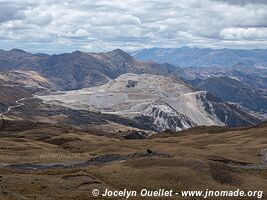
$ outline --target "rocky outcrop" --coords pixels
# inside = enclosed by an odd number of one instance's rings
[[[167,130],[169,130],[175,132],[197,126],[190,118],[183,114],[179,113],[173,109],[166,105],[153,105],[151,106],[145,110],[145,113],[151,116],[154,120],[152,127],[157,131],[161,132]]]

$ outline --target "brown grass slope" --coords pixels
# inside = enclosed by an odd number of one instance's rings
[[[189,190],[233,190],[237,189],[246,190],[262,190],[267,193],[267,170],[249,170],[231,166],[224,162],[218,162],[214,160],[227,161],[231,160],[236,163],[260,163],[259,153],[267,146],[267,124],[258,126],[239,129],[221,129],[216,132],[216,128],[202,128],[186,131],[179,134],[167,134],[163,137],[159,136],[141,140],[123,140],[116,138],[101,136],[95,131],[86,132],[84,131],[41,124],[32,125],[28,122],[28,129],[14,130],[0,130],[0,160],[1,164],[0,171],[0,199],[94,199],[91,194],[92,189],[97,188],[101,190],[108,188],[113,190],[118,189],[139,190],[143,188],[154,190],[161,188],[172,189],[176,191]],[[170,158],[154,157],[149,157],[130,159],[123,162],[112,162],[84,167],[61,169],[33,170],[21,170],[4,167],[4,163],[37,163],[68,162],[82,160],[87,160],[98,155],[116,153],[121,155],[146,151],[147,148],[155,152],[162,152],[170,154]]]

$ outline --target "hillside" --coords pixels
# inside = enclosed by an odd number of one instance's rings
[[[241,65],[237,65],[232,67],[226,68],[218,68],[206,67],[190,68],[186,71],[192,75],[192,79],[186,80],[195,87],[204,90],[208,91],[217,97],[224,101],[229,102],[242,109],[246,112],[254,113],[254,115],[266,119],[267,113],[266,107],[267,103],[267,69],[260,67],[249,67]]]
[[[7,114],[8,109],[13,106],[16,107],[19,100],[33,97],[33,93],[34,94],[38,92],[42,92],[47,91],[55,87],[48,79],[46,79],[36,72],[34,71],[14,70],[10,70],[12,71],[8,71],[0,73],[0,115],[4,114],[3,113]]]
[[[141,121],[150,121],[150,127],[157,131],[162,131],[169,129],[176,132],[180,130],[185,129],[199,125],[214,125],[239,126],[256,124],[260,122],[258,119],[246,114],[237,108],[233,107],[214,97],[210,94],[204,91],[196,91],[191,87],[174,76],[165,76],[145,74],[141,75],[133,74],[124,74],[104,85],[96,87],[87,88],[80,90],[62,92],[62,91],[47,95],[35,96],[42,100],[47,104],[62,106],[72,109],[78,110],[101,111],[101,113],[113,114],[130,118],[135,118],[139,117]]]
[[[228,102],[234,102],[240,104],[240,105],[245,107],[256,112],[267,113],[267,98],[262,95],[259,91],[255,90],[254,90],[248,85],[244,84],[240,81],[233,78],[225,77],[212,77],[202,80],[196,80],[194,86],[195,86],[204,90],[208,91],[221,99]]]
[[[114,190],[121,190],[125,188],[139,191],[144,188],[151,190],[158,190],[158,188],[172,189],[178,192],[184,190],[232,190],[240,189],[246,191],[253,190],[267,192],[266,169],[266,163],[261,161],[262,151],[266,146],[266,134],[267,128],[266,124],[254,127],[239,129],[231,129],[211,127],[207,128],[201,127],[178,134],[164,134],[141,140],[128,140],[111,137],[99,136],[99,132],[93,130],[85,132],[67,127],[52,126],[45,124],[29,124],[23,125],[23,121],[16,124],[9,124],[18,128],[14,130],[0,129],[0,144],[6,146],[1,150],[0,167],[0,175],[1,199],[16,199],[20,198],[31,199],[97,199],[92,196],[92,190],[96,188],[102,192],[107,188]],[[146,149],[150,149],[152,153],[148,154]],[[239,198],[234,199],[252,199],[250,198]]]

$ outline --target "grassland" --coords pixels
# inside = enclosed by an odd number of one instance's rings
[[[0,199],[39,199],[97,199],[91,195],[92,189],[96,188],[102,191],[107,188],[121,190],[126,189],[139,191],[143,188],[154,190],[161,188],[172,189],[176,191],[189,190],[231,190],[240,189],[245,191],[254,190],[263,190],[267,195],[267,170],[238,168],[238,165],[249,163],[260,164],[260,152],[267,147],[267,125],[265,124],[255,127],[236,129],[219,128],[215,127],[208,128],[202,127],[182,132],[177,134],[167,133],[140,140],[123,140],[118,133],[115,138],[95,130],[84,131],[66,127],[60,127],[37,123],[33,124],[29,123],[13,124],[0,130]],[[6,167],[6,163],[64,163],[88,160],[102,154],[114,154],[127,155],[148,150],[169,154],[168,158],[154,156],[143,157],[104,163],[89,166],[38,170],[24,170]]]

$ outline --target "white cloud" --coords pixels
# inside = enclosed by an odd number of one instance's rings
[[[196,0],[181,0],[177,1],[169,0],[111,0],[82,0],[78,1],[70,0],[57,0],[59,1],[45,0],[38,1],[30,0],[0,0],[1,5],[0,12],[0,45],[4,48],[10,49],[16,47],[21,47],[27,50],[53,52],[72,51],[78,49],[89,51],[103,51],[115,48],[122,48],[126,50],[131,50],[139,48],[156,46],[161,47],[176,47],[182,45],[209,47],[236,47],[249,48],[259,45],[258,40],[264,41],[260,47],[266,47],[267,5],[264,1],[241,0],[237,1],[227,0],[204,0],[200,1]]]
[[[230,40],[267,40],[267,28],[226,28],[221,31],[220,34],[223,39]]]

